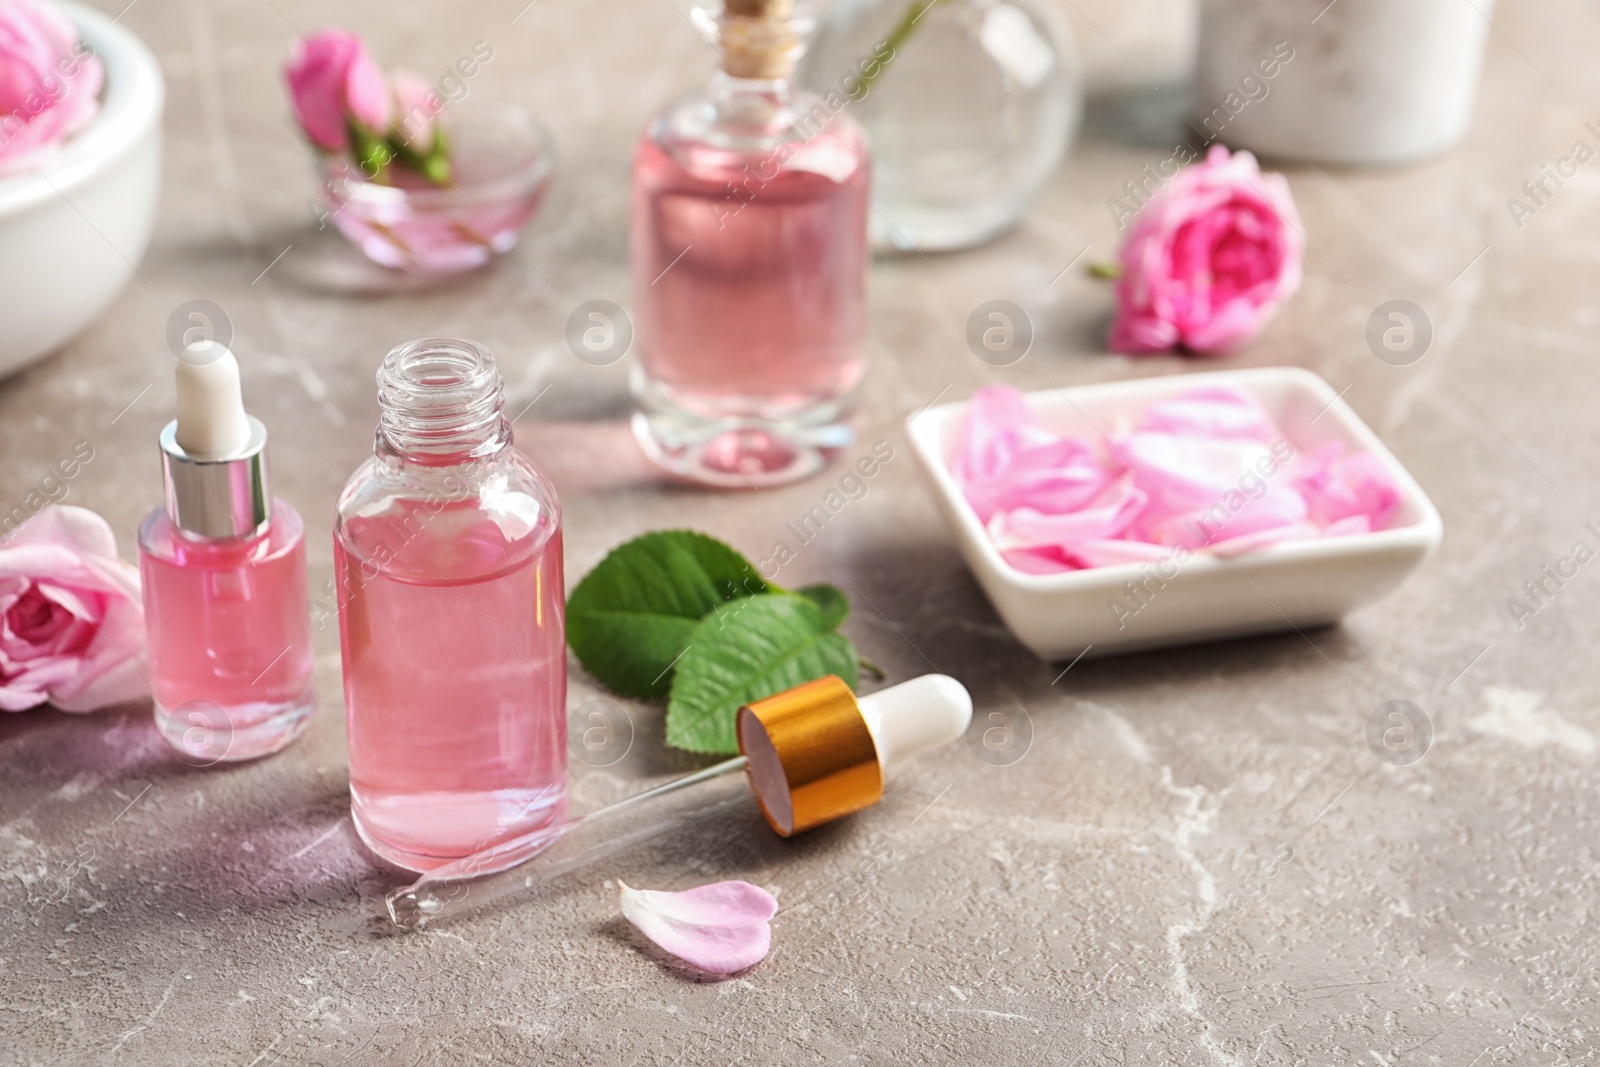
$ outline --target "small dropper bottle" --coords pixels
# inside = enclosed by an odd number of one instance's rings
[[[239,364],[227,347],[209,342],[182,352],[176,371],[178,415],[159,435],[165,503],[147,516],[139,530],[139,552],[156,723],[161,734],[188,762],[201,765],[252,759],[280,750],[304,732],[315,707],[303,522],[292,506],[269,495],[265,426],[244,411]]]
[[[827,676],[740,708],[737,721],[740,755],[605,807],[489,848],[432,871],[385,898],[394,925],[411,930],[537,889],[558,876],[615,856],[612,867],[626,862],[627,851],[644,847],[678,827],[747,807],[753,797],[770,829],[786,838],[873,806],[882,799],[886,773],[915,756],[953,741],[965,732],[971,717],[971,697],[959,681],[932,673],[858,699],[842,679]]]

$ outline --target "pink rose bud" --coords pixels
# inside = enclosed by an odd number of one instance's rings
[[[0,175],[39,167],[65,138],[86,126],[99,110],[98,96],[104,81],[103,63],[81,42],[75,26],[60,10],[39,0],[0,0]]]
[[[0,709],[17,712],[48,702],[65,711],[82,712],[149,696],[149,686],[142,671],[147,649],[138,570],[118,557],[113,532],[102,516],[81,507],[50,505],[22,523],[0,548]]]
[[[435,117],[443,108],[443,101],[428,82],[414,73],[401,71],[392,74],[391,81],[396,107],[392,131],[392,136],[420,155],[427,155],[434,146]]]
[[[353,119],[381,138],[388,129],[393,108],[389,86],[359,38],[343,29],[327,29],[305,39],[285,73],[297,119],[310,141],[327,151],[342,151],[349,147],[346,119]]]
[[[1253,154],[1214,145],[1204,161],[1184,169],[1158,190],[1139,212],[1121,252],[1122,273],[1116,290],[1117,310],[1110,338],[1111,349],[1127,353],[1163,352],[1179,344],[1194,352],[1224,352],[1251,340],[1300,284],[1304,241],[1300,220],[1286,181],[1281,174],[1261,174]]]

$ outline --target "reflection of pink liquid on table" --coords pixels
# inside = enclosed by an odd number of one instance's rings
[[[692,416],[739,415],[780,418],[845,395],[863,372],[865,242],[869,160],[855,124],[839,121],[824,129],[779,168],[774,151],[736,152],[699,144],[675,145],[670,153],[646,131],[635,157],[633,213],[633,282],[640,360],[646,375]],[[754,173],[775,175],[764,182],[749,177]]]
[[[349,520],[335,541],[348,720],[352,808],[360,835],[382,856],[412,869],[425,870],[561,818],[566,797],[564,598],[561,531],[546,524],[512,538],[476,507],[405,501],[384,515]]]

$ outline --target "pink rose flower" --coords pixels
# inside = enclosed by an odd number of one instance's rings
[[[24,523],[0,549],[0,709],[17,712],[48,702],[65,711],[84,712],[148,696],[149,686],[142,672],[146,643],[138,570],[118,557],[113,533],[106,521],[92,510],[51,504]]]
[[[104,81],[103,63],[81,42],[75,26],[60,10],[39,0],[0,0],[0,175],[40,167],[63,140],[86,126],[99,110],[98,96]]]
[[[1121,251],[1122,273],[1116,289],[1117,311],[1110,338],[1111,349],[1127,353],[1163,352],[1179,344],[1192,351],[1210,353],[1228,351],[1252,339],[1300,284],[1304,240],[1300,220],[1286,181],[1281,174],[1262,174],[1253,155],[1214,145],[1203,162],[1184,169],[1154,194],[1141,210]]]
[[[359,37],[340,29],[326,29],[304,40],[286,71],[286,75],[296,116],[307,137],[317,146],[328,151],[342,151],[350,147],[346,119],[353,119],[379,137],[386,135],[394,108],[389,86]]]
[[[394,122],[394,137],[419,154],[426,155],[432,151],[434,144],[434,118],[443,108],[443,101],[431,85],[421,77],[408,71],[397,71],[390,77],[397,107]]]

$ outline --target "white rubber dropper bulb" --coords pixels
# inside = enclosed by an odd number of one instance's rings
[[[176,442],[187,452],[195,454],[228,455],[243,449],[251,438],[251,428],[242,403],[242,388],[238,363],[231,351],[223,347],[220,355],[201,363],[180,360],[176,371],[177,413]],[[222,347],[210,341],[211,350]]]
[[[873,737],[880,763],[885,771],[914,756],[954,741],[965,733],[971,720],[972,702],[969,693],[959,681],[946,675],[928,674],[860,698],[858,705]]]

